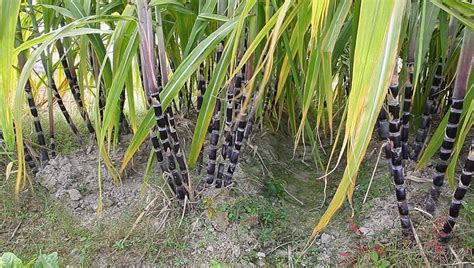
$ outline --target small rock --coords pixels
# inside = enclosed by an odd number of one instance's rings
[[[39,178],[39,183],[44,187],[48,189],[48,191],[53,192],[54,192],[55,186],[56,188],[57,180],[53,177],[55,176],[50,176],[47,174],[44,176],[37,175],[37,178]]]
[[[266,254],[263,252],[259,252],[255,255],[257,255],[257,257],[261,259],[266,257]]]
[[[99,202],[98,201],[96,202],[91,203],[89,207],[91,212],[96,211],[98,210],[98,206]]]
[[[249,216],[243,223],[251,227],[253,227],[259,224],[259,219],[258,215],[251,215],[253,216]]]
[[[114,205],[115,203],[114,201],[108,198],[103,198],[103,201],[104,207],[110,207]]]
[[[317,260],[320,262],[328,262],[330,260],[330,256],[327,254],[324,253],[320,255],[317,258]]]
[[[327,234],[323,233],[321,236],[320,240],[322,244],[326,244],[330,242],[331,238],[331,236]]]
[[[363,234],[367,236],[371,236],[374,235],[374,231],[373,230],[366,227],[360,227],[360,229],[359,229]]]
[[[74,201],[79,201],[82,197],[82,196],[78,190],[76,189],[71,189],[67,191],[71,200]]]
[[[78,248],[74,248],[70,253],[70,255],[79,255],[80,254],[80,250]]]
[[[211,223],[215,230],[218,231],[224,231],[226,230],[228,225],[229,225],[228,217],[228,213],[226,212],[219,212],[214,215],[215,216],[211,219]]]
[[[108,198],[103,198],[102,201],[102,209],[105,208],[107,208],[112,206],[116,203],[114,201]],[[93,211],[97,211],[98,209],[99,202],[98,200],[96,201],[92,201],[92,202],[89,206],[92,210]]]
[[[234,257],[239,258],[241,253],[240,247],[236,245],[237,246],[234,246],[232,251],[234,256]]]

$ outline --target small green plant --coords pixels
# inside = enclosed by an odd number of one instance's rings
[[[254,262],[258,259],[257,254],[257,252],[253,250],[249,252],[244,254],[242,257],[242,259],[248,262]]]
[[[277,219],[284,218],[286,217],[286,213],[284,213],[278,209],[274,208],[268,200],[261,197],[254,197],[252,198],[242,198],[238,200],[232,205],[227,208],[228,214],[228,218],[230,222],[242,221],[246,221],[250,218],[256,217],[258,218],[258,222],[265,226],[274,224]]]
[[[266,198],[282,198],[285,194],[285,181],[277,179],[265,179],[264,184],[263,193]]]
[[[167,225],[167,226],[164,231],[164,236],[165,240],[163,242],[166,247],[171,248],[177,251],[181,251],[185,250],[188,246],[187,242],[181,239],[184,236],[188,226],[189,226],[189,221],[188,219],[184,219],[182,223],[179,227],[174,224]]]
[[[213,258],[210,262],[212,268],[220,268],[223,266],[220,264],[221,263],[215,260]]]
[[[58,256],[56,252],[49,254],[41,254],[37,257],[25,264],[22,263],[24,262],[13,253],[9,252],[4,252],[0,259],[0,267],[5,268],[59,268],[58,260]]]
[[[268,241],[272,241],[281,231],[279,224],[287,219],[288,216],[286,211],[279,206],[272,203],[269,199],[262,197],[246,197],[239,199],[233,204],[227,208],[229,222],[240,222],[247,228],[255,227],[258,231],[258,239],[263,242]]]
[[[119,241],[115,241],[113,247],[114,249],[118,250],[122,250],[126,248],[127,247],[125,241],[123,240],[117,240]]]
[[[374,266],[378,267],[379,268],[383,268],[388,267],[390,266],[390,262],[386,260],[380,258],[379,254],[375,251],[371,251],[370,254],[371,261],[373,262]]]
[[[258,240],[263,241],[267,241],[271,239],[273,232],[273,228],[270,228],[266,227],[268,228],[263,228],[261,232],[260,232],[258,236]]]
[[[7,252],[3,254],[1,259],[0,260],[0,267],[10,268],[11,267],[23,267],[23,263],[22,262],[17,256],[12,253],[8,252]]]
[[[174,260],[174,265],[177,266],[181,266],[186,265],[186,260],[185,260],[181,258],[176,257]]]

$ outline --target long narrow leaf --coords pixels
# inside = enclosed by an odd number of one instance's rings
[[[349,99],[345,138],[343,147],[347,149],[347,164],[344,174],[337,190],[328,207],[311,234],[311,240],[327,225],[338,209],[342,206],[347,194],[350,194],[355,186],[355,182],[358,169],[368,146],[377,117],[382,105],[396,60],[399,34],[405,7],[405,1],[388,0],[384,1],[362,1],[361,5],[354,59],[354,70],[352,78],[353,83]]]

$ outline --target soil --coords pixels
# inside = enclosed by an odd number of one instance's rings
[[[423,265],[423,259],[416,243],[408,241],[401,236],[395,197],[385,161],[381,159],[366,204],[362,203],[377,155],[369,153],[365,162],[367,170],[358,175],[359,184],[354,193],[355,217],[347,204],[341,209],[340,213],[318,237],[309,248],[305,248],[308,237],[331,198],[341,174],[343,165],[329,178],[327,190],[329,195],[322,209],[324,181],[315,179],[324,172],[312,164],[303,148],[295,150],[295,159],[290,159],[293,154],[292,144],[281,142],[288,137],[270,134],[255,134],[245,148],[245,156],[241,159],[234,175],[234,185],[229,189],[217,189],[205,186],[201,179],[204,175],[191,174],[195,180],[196,200],[188,201],[183,211],[183,202],[175,200],[159,176],[158,168],[153,169],[149,184],[142,183],[150,148],[147,144],[137,153],[126,175],[118,182],[114,182],[103,165],[101,165],[101,188],[98,179],[98,153],[79,151],[66,156],[58,156],[36,174],[36,181],[45,188],[53,201],[62,204],[80,226],[91,229],[103,224],[106,229],[118,224],[127,216],[126,235],[121,235],[114,245],[98,249],[92,253],[91,262],[94,266],[117,265],[197,265],[232,264],[246,267],[295,263],[302,266],[325,265],[350,265],[357,264],[372,252],[385,256],[394,247],[398,250],[405,247],[418,253],[413,263]],[[416,172],[412,171],[413,164],[407,164],[407,177],[408,199],[413,223],[425,253],[431,262],[442,262],[452,260],[445,252],[440,252],[434,227],[446,211],[451,194],[448,187],[444,190],[437,214],[430,218],[415,208],[422,209],[427,190],[430,186],[429,179],[424,182],[418,178],[430,178],[433,168],[429,167]],[[144,242],[150,248],[129,252],[120,248],[139,240],[144,232],[150,233],[154,240]],[[469,259],[469,250],[454,237],[453,249],[459,259]],[[125,149],[120,147],[112,153],[111,159],[115,166],[120,165]],[[76,266],[80,260],[79,252],[73,249],[71,266]],[[101,191],[103,205],[102,210],[98,213],[99,187]],[[380,148],[381,142],[373,142],[370,148]],[[462,227],[470,226],[466,219],[462,219]]]
[[[39,184],[47,189],[54,199],[66,205],[69,210],[80,219],[79,224],[88,227],[94,226],[100,219],[104,218],[111,220],[119,218],[122,214],[132,210],[140,208],[140,204],[147,203],[151,200],[153,193],[150,187],[144,186],[143,181],[138,174],[130,176],[120,181],[115,182],[106,170],[105,165],[101,164],[101,181],[102,209],[99,211],[99,190],[98,167],[98,156],[97,152],[87,154],[82,151],[68,156],[59,156],[53,159],[42,169],[36,175],[36,179]],[[118,164],[123,154],[123,150],[117,150],[111,156],[111,160]],[[146,163],[147,157],[142,154],[136,155],[136,161]]]

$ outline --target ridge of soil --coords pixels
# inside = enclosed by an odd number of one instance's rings
[[[340,212],[309,248],[302,254],[309,235],[331,199],[343,170],[343,164],[328,178],[327,197],[322,209],[324,180],[315,180],[324,173],[314,166],[302,147],[296,150],[295,159],[289,159],[293,152],[293,145],[284,143],[285,137],[271,134],[255,134],[245,148],[245,152],[234,174],[234,184],[231,189],[217,189],[203,185],[202,179],[195,179],[196,201],[187,203],[183,213],[183,203],[173,200],[155,165],[147,184],[142,183],[150,148],[147,144],[138,152],[120,182],[114,182],[103,165],[101,165],[101,192],[103,203],[101,214],[97,214],[99,202],[98,153],[94,151],[88,154],[80,151],[53,159],[36,176],[36,180],[54,203],[60,204],[79,227],[98,232],[94,239],[104,239],[101,244],[89,252],[90,262],[93,266],[120,265],[162,265],[231,264],[245,266],[256,266],[294,263],[302,266],[313,265],[353,265],[365,260],[370,263],[373,251],[381,258],[389,255],[391,250],[406,250],[407,258],[395,266],[403,263],[423,265],[424,261],[416,244],[401,237],[394,189],[385,160],[381,158],[366,204],[362,203],[377,155],[374,151],[380,148],[381,142],[373,142],[358,178],[359,183],[355,190],[353,203],[356,214],[352,218],[352,210],[346,203]],[[444,263],[452,261],[452,254],[444,251],[437,239],[435,227],[442,223],[451,195],[449,187],[445,187],[437,213],[431,219],[414,207],[421,209],[431,182],[424,182],[418,178],[431,178],[433,167],[413,171],[413,164],[409,163],[406,170],[408,201],[412,220],[427,258],[434,263]],[[455,236],[450,242],[457,259],[473,261],[463,239]],[[70,255],[64,263],[74,266],[83,261],[82,249],[75,248],[61,255]],[[115,166],[119,166],[126,148],[119,148],[110,155]],[[21,229],[17,237],[0,248],[7,248],[24,238]],[[467,219],[461,219],[460,228],[470,228]],[[198,175],[192,171],[192,178],[204,178],[204,174]]]

